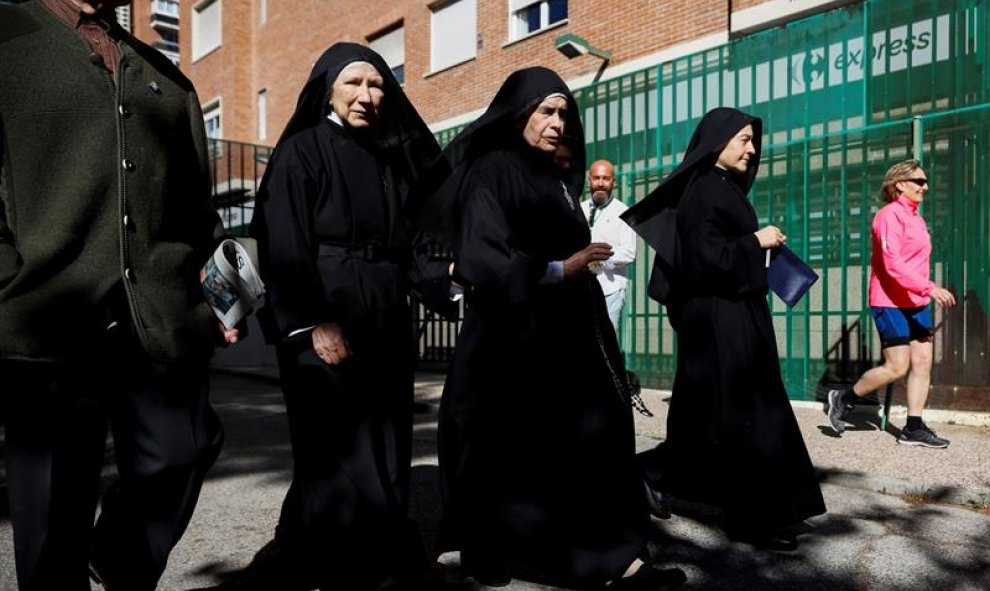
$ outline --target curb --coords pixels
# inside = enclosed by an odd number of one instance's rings
[[[925,408],[924,417],[927,422],[940,423],[977,427],[990,427],[990,412],[968,411],[935,409]],[[824,402],[814,401],[792,400],[792,407],[818,410],[824,410]],[[890,418],[904,419],[907,415],[907,407],[902,405],[891,405]],[[882,405],[877,405],[876,411],[878,418],[882,412]]]
[[[990,428],[990,412],[931,409],[925,409],[925,420],[932,422],[966,426]],[[276,385],[281,384],[277,368],[264,366],[254,367],[232,367],[210,366],[210,372],[249,379],[255,379]],[[432,372],[417,373],[417,388],[442,388],[443,375]],[[819,401],[801,400],[791,400],[792,407],[818,410],[822,410],[824,403]],[[907,416],[907,408],[902,405],[891,406],[890,417],[901,419]],[[671,396],[671,391],[644,388],[643,391],[652,391],[663,397]],[[882,409],[881,404],[877,409],[878,416]]]
[[[924,417],[927,422],[977,427],[990,427],[990,412],[951,410],[925,408]],[[825,402],[812,400],[791,400],[792,407],[824,411]],[[890,418],[904,419],[907,415],[907,407],[902,405],[891,405]],[[651,390],[666,398],[673,393],[669,390]],[[876,410],[878,418],[882,410],[882,405],[877,405]]]

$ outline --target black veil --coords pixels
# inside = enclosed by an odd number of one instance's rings
[[[737,175],[735,180],[744,193],[748,193],[757,175],[760,161],[762,137],[762,120],[733,108],[719,107],[708,112],[699,123],[693,134],[681,163],[663,182],[642,200],[631,207],[620,217],[636,231],[656,252],[648,290],[651,297],[664,304],[668,303],[677,249],[676,226],[676,214],[680,200],[697,174],[713,167],[726,144],[746,125],[753,125],[753,143],[756,151],[745,174]]]
[[[384,98],[382,112],[374,141],[382,149],[390,152],[399,168],[413,189],[413,193],[408,201],[414,209],[411,213],[414,219],[418,217],[423,195],[429,194],[450,172],[436,139],[406,95],[383,58],[369,47],[349,42],[339,42],[327,49],[316,62],[298,98],[295,110],[276,144],[271,160],[278,158],[278,148],[283,142],[301,131],[321,123],[331,111],[328,99],[333,82],[348,64],[359,61],[371,64],[382,75]],[[261,182],[257,198],[259,202],[267,198],[266,185],[267,170]]]
[[[453,172],[431,199],[430,211],[441,213],[449,217],[442,222],[429,225],[445,227],[446,231],[441,238],[449,245],[454,245],[457,225],[452,218],[460,186],[474,161],[487,152],[519,145],[521,133],[516,123],[519,118],[535,107],[549,95],[559,93],[567,99],[568,111],[564,132],[572,147],[574,166],[564,176],[564,181],[572,195],[580,195],[583,189],[586,164],[584,134],[576,102],[570,90],[558,74],[548,68],[536,66],[518,70],[509,75],[496,94],[486,111],[457,135],[443,151],[445,157],[444,166],[448,163]]]

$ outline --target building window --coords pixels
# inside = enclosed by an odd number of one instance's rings
[[[222,34],[221,25],[221,0],[204,0],[193,7],[192,22],[192,59],[197,60],[221,45]]]
[[[258,124],[258,130],[257,134],[259,140],[263,140],[267,139],[267,107],[268,103],[267,98],[267,89],[263,89],[258,92],[257,98]]]
[[[221,119],[221,109],[220,100],[216,99],[203,107],[203,114],[206,133],[207,137],[213,139],[220,139],[222,134]]]
[[[431,70],[437,71],[470,59],[476,56],[477,36],[477,19],[476,0],[455,0],[433,9],[431,21]]]
[[[371,48],[380,54],[390,68],[400,84],[404,84],[404,65],[405,59],[404,28],[401,22],[398,25],[380,34],[373,38],[369,38],[369,44]]]
[[[170,31],[162,31],[160,34],[162,42],[162,47],[177,52],[179,51],[179,37],[178,32]]]
[[[267,0],[259,0],[259,23],[264,25],[267,21]]]
[[[568,16],[568,5],[567,0],[510,0],[510,23],[511,39],[516,40],[566,20]]]
[[[203,115],[209,154],[212,159],[221,158],[221,150],[220,139],[222,134],[221,119],[221,103],[219,97],[203,106]]]
[[[177,31],[166,29],[159,30],[160,38],[152,41],[151,45],[157,49],[167,57],[175,64],[178,65],[180,60],[179,51],[179,36]]]

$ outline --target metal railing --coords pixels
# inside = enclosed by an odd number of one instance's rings
[[[233,235],[245,236],[254,211],[254,199],[272,151],[271,147],[210,138],[208,144],[213,191],[213,204],[220,214],[228,231]]]

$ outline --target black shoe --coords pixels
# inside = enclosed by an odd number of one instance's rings
[[[671,511],[666,499],[660,491],[654,488],[644,479],[645,494],[651,515],[659,519],[669,519],[671,516]]]
[[[756,533],[732,533],[728,535],[730,539],[748,544],[758,549],[782,552],[790,552],[795,551],[798,547],[798,543],[795,535],[778,532],[758,532]]]
[[[938,436],[926,424],[916,430],[902,429],[901,433],[897,440],[897,444],[908,446],[921,447],[937,449],[947,448],[950,442],[946,439]]]
[[[607,584],[604,589],[610,591],[668,591],[681,586],[687,579],[685,572],[678,568],[658,569],[648,564],[643,564],[633,575],[616,579]]]
[[[277,588],[281,591],[309,591],[318,587],[320,583],[320,577],[312,570],[310,562],[306,560],[298,546],[283,542],[276,537],[267,543],[255,553],[250,563],[242,569],[228,575],[221,588],[229,588],[233,590],[258,591]]]
[[[842,434],[845,429],[844,419],[853,410],[853,406],[842,401],[846,390],[834,390],[829,390],[827,397],[828,403],[827,410],[827,414],[830,424],[837,434]]]
[[[466,551],[462,550],[460,563],[462,569],[479,583],[491,587],[505,587],[512,581],[507,565],[499,559],[486,556],[475,551]]]

